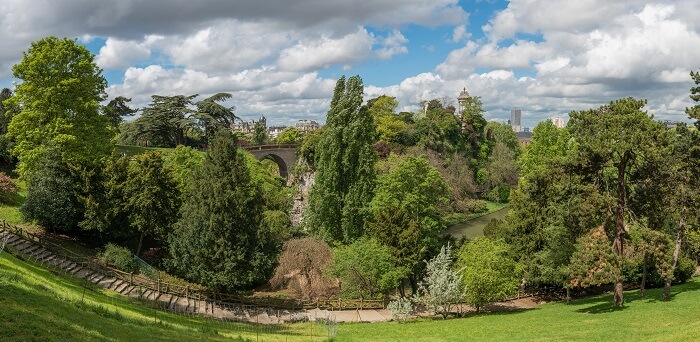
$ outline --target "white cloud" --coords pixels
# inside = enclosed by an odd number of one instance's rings
[[[408,53],[408,49],[405,45],[409,41],[401,33],[398,29],[394,29],[387,37],[383,39],[382,44],[382,48],[376,51],[376,55],[381,59],[387,60],[397,54],[404,54]]]
[[[282,51],[277,62],[281,69],[285,70],[300,71],[304,71],[319,68],[324,68],[333,65],[347,65],[367,58],[372,52],[372,46],[375,41],[375,37],[362,27],[355,32],[339,38],[335,38],[324,35],[317,39],[301,41],[295,45]]]
[[[467,33],[466,25],[458,25],[453,29],[452,42],[457,43],[458,43],[470,37],[471,35],[468,31]]]
[[[118,39],[108,38],[96,57],[95,61],[102,69],[122,69],[146,60],[151,57],[151,52],[150,45],[161,37],[153,36],[147,36],[143,42],[127,41],[123,41]]]

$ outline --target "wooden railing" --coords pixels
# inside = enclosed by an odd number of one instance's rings
[[[143,291],[150,290],[160,294],[169,294],[196,300],[205,300],[213,303],[246,305],[269,308],[296,310],[317,308],[327,310],[383,309],[386,307],[387,302],[383,300],[341,299],[317,300],[306,300],[245,296],[199,289],[185,285],[175,284],[163,281],[159,278],[153,280],[141,274],[125,272],[93,259],[78,254],[43,238],[39,235],[27,231],[20,227],[8,224],[3,220],[2,228],[28,241],[38,244],[55,254],[78,264],[82,267],[105,276],[116,278],[126,282],[131,286],[140,287]]]

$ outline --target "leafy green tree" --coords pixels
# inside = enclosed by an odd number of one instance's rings
[[[419,145],[435,151],[439,153],[452,154],[457,151],[465,151],[465,142],[461,135],[461,126],[456,116],[452,113],[455,111],[445,107],[436,100],[429,101],[426,116],[418,120],[415,125],[416,134],[419,138]]]
[[[254,145],[261,145],[265,144],[268,140],[268,137],[266,129],[262,122],[256,122],[254,126],[253,136],[252,137],[252,141]]]
[[[638,264],[641,264],[642,269],[642,273],[639,290],[639,297],[643,299],[647,280],[649,277],[649,268],[660,275],[656,278],[663,279],[669,278],[667,273],[672,272],[671,267],[671,258],[672,252],[670,238],[662,232],[639,226],[634,226],[630,231],[631,248]]]
[[[488,146],[484,145],[487,122],[483,116],[484,111],[482,107],[483,105],[480,97],[474,96],[463,102],[461,104],[464,108],[460,114],[462,123],[462,133],[468,145],[469,144],[472,157],[482,161],[486,159]]]
[[[263,195],[259,185],[252,181],[244,154],[236,148],[236,144],[230,132],[220,132],[213,140],[201,170],[196,176],[194,184],[190,188],[180,212],[180,217],[170,237],[170,250],[172,258],[168,264],[171,269],[185,278],[216,289],[237,290],[260,284],[268,279],[274,267],[278,250],[276,245],[262,225],[263,215]]]
[[[128,177],[129,159],[113,154],[106,164],[104,170],[97,175],[98,181],[86,183],[90,188],[81,199],[85,206],[85,215],[79,226],[86,231],[96,231],[107,236],[110,240],[115,238],[120,239],[133,237],[136,232],[129,223],[129,212],[126,204],[128,200],[125,188]]]
[[[298,128],[292,127],[285,127],[279,134],[276,139],[277,144],[297,144],[301,141],[302,137],[301,133]]]
[[[330,274],[340,279],[341,295],[350,298],[372,299],[379,298],[398,285],[402,275],[400,271],[395,269],[393,260],[388,248],[379,244],[376,240],[364,238],[356,241],[349,245],[337,247],[334,251],[333,259],[330,265]]]
[[[691,71],[690,75],[694,82],[696,86],[691,87],[691,91],[690,98],[695,102],[700,102],[700,70],[696,72]],[[700,104],[696,104],[695,106],[686,108],[685,112],[690,116],[688,117],[696,119],[696,126],[700,126]]]
[[[551,120],[545,120],[537,124],[533,131],[533,135],[530,140],[530,144],[518,161],[520,168],[521,174],[528,175],[538,170],[535,169],[545,169],[568,155],[570,135],[567,129],[556,127]]]
[[[514,188],[518,182],[518,171],[514,152],[505,144],[499,142],[494,146],[493,150],[488,158],[486,165],[486,179],[485,184],[489,190],[496,193],[489,196],[491,200],[503,203],[507,202],[509,196],[510,188]]]
[[[500,240],[493,241],[486,237],[477,237],[461,247],[456,265],[462,271],[462,283],[464,287],[466,301],[475,307],[477,314],[486,303],[503,299],[516,293],[519,284],[521,271],[519,265],[508,256],[509,246]]]
[[[318,155],[319,150],[319,146],[322,140],[323,136],[323,132],[325,132],[325,127],[317,130],[311,131],[304,134],[301,143],[297,149],[296,153],[310,168],[315,170],[316,164],[316,159]]]
[[[441,314],[444,320],[452,310],[452,308],[460,302],[464,296],[462,285],[462,277],[461,272],[453,270],[453,256],[450,244],[442,247],[440,253],[430,260],[426,262],[426,273],[416,296],[414,296],[415,301],[423,304],[437,314]]]
[[[106,106],[102,107],[102,114],[108,118],[110,125],[114,128],[118,128],[123,121],[123,116],[132,116],[139,110],[128,107],[128,103],[131,102],[131,98],[127,98],[122,96],[118,96],[110,101]]]
[[[363,227],[368,214],[367,206],[372,199],[374,191],[376,154],[373,148],[375,133],[372,117],[366,106],[362,106],[363,85],[359,76],[352,76],[346,82],[343,76],[337,83],[321,141],[317,146],[316,175],[315,184],[310,193],[309,208],[306,219],[311,231],[329,241],[339,241],[348,243],[363,235]]]
[[[519,141],[517,135],[509,125],[502,123],[491,121],[486,124],[485,131],[485,138],[491,145],[491,151],[496,144],[501,143],[508,147],[514,154],[516,159],[522,154],[522,149]],[[552,120],[544,120],[550,122]]]
[[[658,147],[663,130],[660,123],[654,121],[642,108],[646,105],[646,101],[627,98],[614,101],[597,109],[571,112],[568,126],[578,145],[578,162],[581,171],[598,174],[606,168],[615,173],[615,193],[616,203],[614,211],[615,221],[615,233],[614,244],[619,263],[618,267],[622,267],[622,256],[624,251],[625,217],[630,169],[642,158],[646,155],[653,154]],[[623,302],[623,295],[622,278],[615,282],[614,306],[620,306]],[[613,167],[607,168],[607,164]]]
[[[144,239],[148,235],[160,239],[166,238],[172,225],[176,221],[180,203],[180,196],[177,186],[170,173],[164,166],[164,161],[159,152],[155,151],[138,155],[128,167],[128,177],[124,186],[124,193],[126,201],[125,206],[129,214],[129,222],[140,234],[136,255],[140,255]]]
[[[3,88],[0,92],[0,159],[6,164],[10,164],[15,161],[10,152],[12,148],[11,142],[5,135],[7,132],[9,124],[12,118],[18,110],[11,107],[11,103],[9,100],[6,107],[5,101],[11,98],[14,92],[7,88]]]
[[[414,290],[417,284],[420,262],[436,251],[440,244],[440,234],[445,228],[445,223],[439,211],[439,207],[447,202],[448,189],[440,173],[430,165],[426,157],[409,157],[404,161],[397,164],[388,174],[382,175],[377,179],[377,186],[375,190],[375,196],[369,204],[375,219],[367,222],[372,235],[378,237],[380,241],[391,248],[398,259],[399,265],[406,268]]]
[[[367,106],[373,117],[374,122],[376,126],[376,131],[378,134],[378,139],[389,143],[398,142],[400,138],[400,135],[406,127],[406,123],[399,118],[394,112],[399,103],[395,98],[385,95],[383,95],[368,101]]]
[[[27,187],[27,197],[20,210],[26,221],[34,220],[42,227],[53,230],[70,231],[77,227],[82,218],[84,209],[79,199],[80,188],[81,184],[80,178],[76,171],[70,168],[61,158],[61,153],[54,149],[48,149],[37,163],[37,167],[28,175],[30,180]]]
[[[372,219],[367,222],[367,234],[378,241],[382,245],[387,246],[396,263],[396,268],[402,271],[405,277],[410,277],[412,286],[416,287],[417,282],[413,280],[422,266],[421,261],[428,257],[429,250],[428,246],[423,245],[421,234],[418,223],[409,218],[404,208],[391,205],[382,210],[374,211],[374,215]],[[399,289],[401,296],[405,296],[404,288],[400,285]]]
[[[187,138],[187,133],[196,128],[196,123],[193,116],[194,110],[191,108],[193,99],[198,96],[197,94],[188,96],[181,95],[171,96],[166,96],[152,95],[153,102],[143,109],[141,117],[135,120],[135,134],[137,139],[149,141],[153,145],[160,146],[173,147],[186,144]]]
[[[166,168],[172,172],[172,175],[177,184],[181,194],[185,195],[187,190],[192,184],[194,175],[200,172],[203,163],[205,159],[205,154],[198,151],[190,147],[180,145],[166,155],[164,157],[164,164]]]
[[[12,119],[9,125],[7,135],[16,142],[11,152],[19,159],[18,172],[23,178],[38,167],[37,163],[49,147],[57,149],[61,154],[61,158],[65,163],[89,169],[100,167],[112,149],[106,118],[99,114],[99,104],[105,97],[106,80],[101,74],[101,69],[94,63],[94,55],[72,39],[64,38],[48,37],[32,43],[20,62],[13,66],[13,76],[22,81],[16,86],[15,93],[4,105],[21,109]]]
[[[228,93],[218,93],[196,103],[195,104],[197,109],[193,116],[199,123],[203,130],[206,143],[209,143],[209,137],[213,135],[217,130],[230,128],[237,118],[233,113],[234,107],[225,107],[218,102],[220,102],[231,99],[232,95]]]

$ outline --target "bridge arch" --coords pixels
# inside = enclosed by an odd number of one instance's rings
[[[290,179],[290,175],[291,167],[295,165],[297,161],[296,150],[296,145],[260,145],[258,146],[247,146],[243,148],[255,156],[257,160],[269,159],[275,162],[279,168],[280,176],[288,180]]]

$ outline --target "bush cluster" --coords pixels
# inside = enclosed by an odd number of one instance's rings
[[[113,265],[117,269],[127,272],[136,272],[138,269],[138,265],[135,260],[134,256],[129,249],[110,243],[108,243],[105,247],[104,251],[100,257],[103,261]]]

